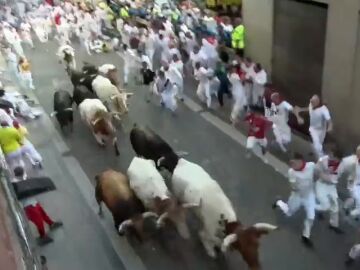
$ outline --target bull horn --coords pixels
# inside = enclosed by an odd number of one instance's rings
[[[129,97],[134,95],[134,93],[126,93],[126,96]]]
[[[157,167],[161,167],[160,166],[163,160],[165,160],[165,157],[160,157],[157,161],[156,163]]]
[[[152,218],[152,217],[156,218],[160,217],[154,212],[149,212],[151,211],[147,212],[146,212],[142,214],[143,219]]]
[[[90,123],[93,125],[95,125],[99,120],[100,122],[101,118],[98,118],[94,120]]]
[[[50,116],[51,117],[53,117],[59,112],[55,111],[51,113]]]
[[[190,153],[189,152],[183,151],[177,151],[175,152],[177,156],[178,155],[180,157],[186,156]]]
[[[183,206],[182,207],[186,209],[199,207],[200,206],[200,202],[199,204],[193,203],[185,203],[181,205]]]
[[[229,246],[230,246],[238,240],[238,238],[237,234],[230,234],[226,236],[223,241],[221,247],[221,251],[224,253],[228,250]]]
[[[252,226],[258,230],[264,231],[266,232],[270,232],[274,230],[278,229],[278,227],[268,223],[257,223]]]
[[[128,226],[133,226],[134,224],[132,220],[130,219],[128,219],[124,221],[119,225],[118,230],[118,232],[123,235],[125,232],[126,228],[130,227]]]
[[[68,108],[66,109],[64,110],[66,111],[73,111],[73,108]]]
[[[158,219],[156,223],[157,228],[159,228],[163,227],[164,223],[164,220],[168,218],[169,217],[169,213],[167,212],[166,212],[162,214]]]

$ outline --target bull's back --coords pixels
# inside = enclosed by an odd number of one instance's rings
[[[119,172],[112,170],[107,170],[102,173],[98,175],[98,179],[97,188],[101,195],[102,199],[108,208],[112,208],[117,205],[119,201],[128,201],[133,199],[134,195],[130,187],[129,182],[126,176]]]
[[[133,127],[130,133],[130,140],[133,148],[137,155],[141,156],[147,159],[153,159],[156,163],[159,158],[172,151],[173,151],[171,147],[158,135],[154,132],[147,128]]]
[[[67,93],[69,92],[62,90],[58,90],[60,91],[56,91],[54,95],[54,110],[57,111],[61,111],[67,108],[70,108],[72,104],[72,99],[70,93]]]
[[[153,161],[140,158],[134,157],[128,169],[127,173],[129,177],[130,185],[137,195],[145,204],[149,204],[149,202],[153,197],[158,196],[162,199],[168,191],[164,181],[161,175],[157,170]]]

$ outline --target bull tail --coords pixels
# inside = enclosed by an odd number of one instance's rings
[[[95,178],[96,185],[95,188],[95,198],[98,204],[100,205],[102,201],[102,196],[100,180],[100,176],[98,175],[96,175]]]
[[[120,155],[119,148],[118,147],[117,140],[115,139],[113,144],[115,152],[115,155],[118,156]]]

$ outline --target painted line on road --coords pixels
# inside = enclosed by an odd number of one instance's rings
[[[246,147],[246,143],[247,137],[237,130],[231,125],[225,122],[216,116],[208,112],[199,113],[201,117],[227,135],[235,141],[245,148]],[[276,171],[287,177],[288,168],[287,164],[283,162],[273,155],[269,153],[267,153],[266,157],[268,161],[268,164],[272,166]]]
[[[196,112],[201,112],[199,111],[203,110],[202,106],[201,106],[195,102],[190,98],[186,96],[184,96],[184,103],[191,111]]]

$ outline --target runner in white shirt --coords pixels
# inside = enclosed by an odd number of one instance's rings
[[[251,104],[254,105],[261,105],[262,103],[262,99],[264,94],[265,88],[264,89],[266,82],[267,84],[267,74],[260,64],[256,63],[254,66],[254,72],[250,74],[250,83],[251,81],[253,85],[252,88],[252,100]]]
[[[202,66],[200,62],[195,63],[195,68],[194,75],[195,79],[199,81],[198,87],[196,93],[200,100],[204,103],[206,103],[207,107],[210,108],[211,106],[211,102],[210,83],[209,78],[212,71],[211,71],[206,68]]]
[[[31,28],[30,24],[26,22],[22,22],[20,26],[21,33],[21,37],[23,42],[29,44],[31,48],[35,48],[34,47],[31,35]]]
[[[247,105],[247,102],[243,85],[243,83],[237,72],[238,64],[234,63],[235,64],[232,68],[232,71],[229,76],[229,80],[231,84],[232,95],[234,99],[234,102],[230,117],[230,121],[234,124],[237,122],[240,112],[245,110],[245,106]]]
[[[339,234],[344,233],[339,227],[339,209],[337,188],[338,178],[337,174],[340,160],[336,157],[330,151],[329,155],[326,155],[320,158],[317,163],[317,167],[319,172],[319,177],[316,182],[315,187],[317,203],[316,206],[316,210],[320,212],[320,213],[329,211],[330,215],[329,228],[335,232]]]
[[[247,56],[241,64],[241,69],[244,71],[245,75],[245,87],[244,85],[245,92],[247,99],[248,104],[252,104],[252,84],[250,83],[249,82],[251,75],[252,74],[254,74],[254,64],[251,58],[248,57]]]
[[[351,214],[349,215],[356,218],[360,216],[360,166],[359,162],[360,158],[360,145],[356,148],[356,153],[347,157],[343,158],[338,168],[338,177],[340,177],[344,174],[348,175],[347,176],[347,187],[349,191],[351,198],[347,199],[344,205],[345,211],[346,209],[346,214]]]
[[[182,62],[177,54],[174,54],[172,57],[172,61],[169,66],[169,70],[171,71],[172,77],[175,79],[172,81],[177,90],[177,96],[182,102],[184,99],[183,86],[184,82],[183,75],[183,62]]]
[[[280,148],[283,152],[287,152],[287,146],[291,141],[291,129],[288,123],[289,117],[289,113],[293,112],[293,106],[286,101],[281,99],[280,94],[276,92],[271,95],[271,105],[270,109],[266,110],[267,111],[266,116],[273,124],[272,126],[275,139]]]
[[[331,132],[333,127],[329,109],[324,105],[322,105],[319,96],[315,95],[310,99],[310,103],[308,108],[302,108],[296,107],[294,111],[301,123],[303,121],[299,115],[299,113],[305,111],[309,112],[310,120],[310,124],[309,131],[312,139],[314,151],[319,159],[323,154],[323,143],[325,139],[327,132]]]
[[[193,70],[195,70],[195,67],[196,63],[200,63],[202,67],[203,66],[206,66],[207,62],[207,56],[202,53],[204,52],[201,52],[199,47],[198,46],[194,46],[193,50],[190,54],[189,60],[192,66]]]
[[[316,204],[314,188],[314,179],[316,179],[316,167],[315,163],[311,162],[305,162],[301,154],[295,154],[293,158],[290,161],[290,168],[288,173],[290,185],[292,190],[289,198],[287,203],[281,200],[276,200],[272,208],[279,208],[285,215],[289,217],[296,213],[300,207],[304,208],[306,215],[304,223],[304,227],[302,235],[302,240],[305,245],[312,248],[313,244],[311,240],[310,241],[311,230],[315,216],[315,206]]]
[[[127,44],[123,44],[123,51],[118,53],[123,59],[124,63],[123,70],[124,75],[123,79],[124,85],[128,85],[129,76],[135,76],[135,70],[138,66],[140,71],[140,66],[141,60],[132,49],[128,48]]]

